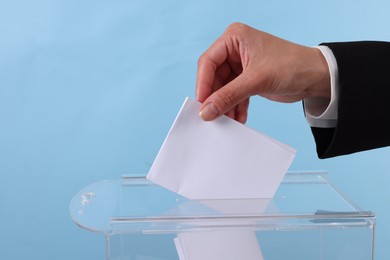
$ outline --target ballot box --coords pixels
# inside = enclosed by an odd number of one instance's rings
[[[82,228],[105,236],[106,258],[111,260],[122,259],[150,260],[195,259],[264,259],[268,260],[281,259],[327,259],[331,260],[340,259],[373,259],[375,220],[375,213],[361,209],[332,184],[326,172],[291,172],[285,176],[273,199],[189,200],[148,181],[145,177],[132,175],[112,180],[106,180],[92,184],[79,191],[73,198],[70,204],[71,219]]]

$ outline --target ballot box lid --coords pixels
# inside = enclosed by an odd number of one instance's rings
[[[287,173],[273,198],[254,199],[192,200],[187,199],[147,180],[145,175],[127,175],[117,179],[105,180],[87,186],[75,194],[70,204],[70,215],[74,222],[82,228],[107,235],[123,233],[172,233],[195,230],[238,228],[245,228],[257,230],[283,230],[329,228],[349,228],[365,226],[373,229],[375,222],[375,214],[370,211],[364,211],[343,194],[330,180],[327,172],[311,171],[291,172]]]

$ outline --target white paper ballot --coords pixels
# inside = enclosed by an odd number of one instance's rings
[[[199,115],[200,103],[196,101],[186,98],[146,178],[151,181],[183,196],[190,199],[229,199],[252,198],[272,198],[295,156],[295,149],[252,129],[234,120],[224,116],[210,122],[203,121]]]
[[[249,260],[262,260],[264,259],[254,231],[246,230],[231,230],[215,231],[179,233],[174,241],[178,255],[180,260],[217,260],[215,259],[232,260],[242,259]]]

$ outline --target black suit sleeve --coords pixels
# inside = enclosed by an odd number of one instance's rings
[[[332,51],[337,62],[339,74],[339,87],[338,120],[335,128],[311,128],[315,139],[319,158],[327,158],[386,146],[390,146],[390,42],[381,42],[363,41],[365,42],[323,43],[322,45],[328,46]]]

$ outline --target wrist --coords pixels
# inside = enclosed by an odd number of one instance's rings
[[[315,48],[317,48],[321,53],[326,60],[329,72],[330,82],[330,86],[331,94],[330,98],[313,97],[304,99],[305,114],[308,122],[313,127],[335,127],[337,123],[338,113],[338,91],[339,87],[338,72],[338,66],[332,51],[326,46],[319,46]]]
[[[328,63],[321,50],[316,47],[310,48],[312,59],[312,64],[310,69],[313,74],[313,80],[311,86],[309,86],[308,97],[314,97],[319,98],[330,99],[331,95],[331,82],[330,71]]]

